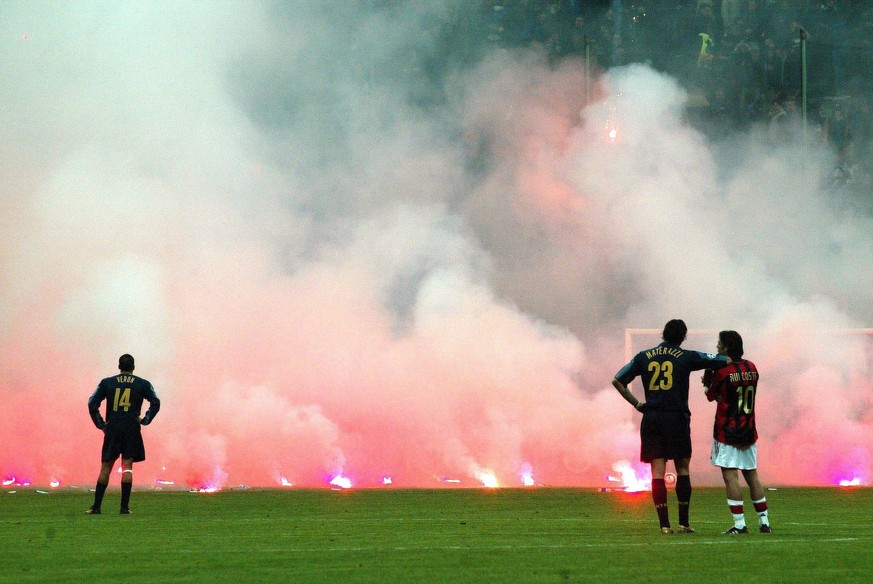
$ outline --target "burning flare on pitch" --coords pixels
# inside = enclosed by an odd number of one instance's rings
[[[352,487],[352,483],[350,479],[339,474],[329,481],[329,484],[342,489],[348,489]]]
[[[613,464],[612,469],[620,475],[618,477],[611,475],[607,476],[608,481],[620,484],[620,488],[626,492],[634,492],[647,491],[651,490],[651,478],[650,471],[641,465],[636,470],[628,461],[622,460]]]
[[[481,482],[484,487],[489,488],[499,488],[499,483],[496,476],[493,471],[485,469],[476,472],[476,478]]]
[[[532,466],[528,463],[523,463],[521,470],[521,479],[522,485],[527,486],[535,486],[535,481],[534,479]]]

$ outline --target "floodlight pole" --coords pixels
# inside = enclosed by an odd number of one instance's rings
[[[808,107],[807,98],[807,68],[806,49],[807,33],[802,27],[800,30],[801,69],[801,85],[802,107],[802,134],[804,153],[806,152],[807,138],[807,111]]]
[[[585,54],[585,81],[584,96],[586,106],[589,102],[590,98],[590,76],[591,64],[590,47],[591,41],[588,34],[585,34],[584,38]]]

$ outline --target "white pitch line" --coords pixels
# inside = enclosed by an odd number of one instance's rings
[[[659,542],[646,541],[621,543],[596,543],[484,546],[392,546],[388,547],[368,546],[317,548],[299,548],[288,547],[269,549],[259,549],[257,553],[339,553],[362,552],[401,552],[424,551],[511,551],[549,549],[582,549],[605,548],[649,547],[653,545],[732,545],[736,542],[749,541],[753,539],[755,544],[819,544],[825,542],[852,542],[872,539],[869,537],[851,537],[818,539],[802,538],[789,539],[771,536],[727,536],[723,539],[715,540],[692,541],[699,535],[672,535]],[[240,549],[222,550],[222,553],[250,553],[250,550]],[[199,553],[203,550],[177,549],[183,553]],[[677,541],[680,537],[684,541]]]

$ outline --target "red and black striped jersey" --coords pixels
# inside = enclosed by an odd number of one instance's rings
[[[759,376],[756,366],[750,361],[741,359],[715,371],[711,384],[706,393],[707,399],[717,402],[713,436],[718,442],[738,446],[746,446],[755,443],[758,437],[755,418],[755,402]]]

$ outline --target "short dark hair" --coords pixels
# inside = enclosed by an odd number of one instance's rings
[[[134,370],[134,358],[129,354],[123,354],[119,359],[118,367],[120,371],[130,372]]]
[[[742,336],[734,330],[726,330],[719,333],[719,339],[727,355],[733,360],[738,360],[742,358],[744,352]]]
[[[673,319],[667,322],[663,330],[662,337],[663,340],[671,344],[680,345],[685,340],[687,332],[687,327],[683,320],[679,319]]]

